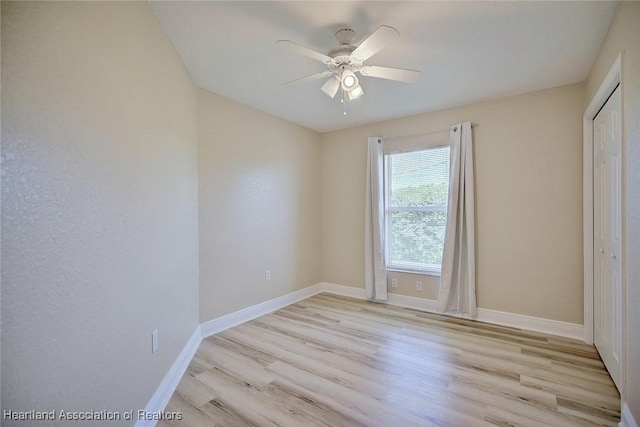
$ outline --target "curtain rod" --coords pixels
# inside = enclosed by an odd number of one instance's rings
[[[434,134],[448,132],[452,129],[450,127],[449,129],[445,129],[441,130],[422,133],[417,134],[405,135],[397,136],[385,137],[381,137],[381,139],[386,140],[391,140],[408,138],[424,136]],[[472,128],[477,127],[480,125],[477,123],[473,123],[471,124]]]

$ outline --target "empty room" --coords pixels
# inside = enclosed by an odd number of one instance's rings
[[[91,1],[1,1],[0,422],[7,427],[69,426],[202,427],[608,426],[637,427],[640,420],[640,96],[640,2],[636,1]]]

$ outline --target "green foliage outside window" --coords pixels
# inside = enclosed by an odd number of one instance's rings
[[[404,211],[391,213],[391,240],[392,263],[413,264],[418,268],[426,264],[441,265],[446,223],[446,209],[448,194],[448,185],[444,183],[423,185],[416,187],[409,187],[393,190],[391,196],[391,207],[428,207],[432,209],[428,211]]]
[[[391,207],[413,207],[442,206],[446,208],[448,197],[448,183],[440,183],[438,184],[427,184],[419,186],[415,186],[393,189],[391,196]]]

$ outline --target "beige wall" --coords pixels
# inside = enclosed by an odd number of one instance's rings
[[[2,308],[2,409],[23,410],[126,410],[144,407],[198,324],[197,161],[197,92],[179,58],[146,3],[2,2]],[[151,331],[159,328],[159,351],[151,354]],[[29,425],[33,423],[4,421],[2,426]],[[95,422],[90,425],[114,425],[109,422]]]
[[[203,322],[320,282],[322,277],[320,174],[320,154],[319,135],[315,132],[203,90],[199,90],[199,142],[200,294],[200,318]],[[271,270],[271,281],[265,281],[265,270]]]
[[[640,422],[640,312],[638,308],[640,304],[640,244],[640,166],[640,99],[640,2],[623,2],[620,7],[587,81],[587,93],[584,108],[589,104],[619,53],[623,51],[622,88],[623,114],[623,151],[626,159],[623,180],[625,184],[624,235],[624,257],[626,284],[624,291],[626,295],[623,316],[627,365],[622,394],[634,416],[636,422]]]
[[[364,282],[363,259],[363,219],[367,136],[391,136],[443,130],[458,122],[469,120],[481,124],[474,131],[476,152],[477,256],[477,294],[479,307],[577,323],[583,322],[582,245],[582,114],[585,85],[577,84],[548,90],[327,133],[322,136],[323,235],[324,281],[362,288]],[[439,277],[395,274],[399,279],[398,293],[436,299]],[[421,293],[415,292],[415,280],[423,277],[425,290]]]

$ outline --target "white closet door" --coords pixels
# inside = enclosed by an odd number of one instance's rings
[[[611,376],[620,390],[621,384],[621,366],[620,357],[622,349],[621,302],[621,123],[621,109],[620,90],[618,86],[593,121],[594,149],[594,294],[594,342]]]

